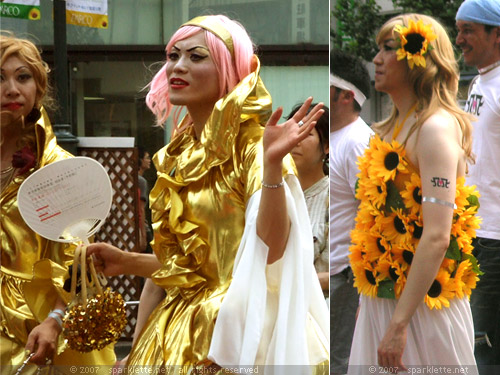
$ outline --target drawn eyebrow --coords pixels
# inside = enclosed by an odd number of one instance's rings
[[[204,49],[204,50],[208,51],[208,48],[207,48],[203,46],[199,45],[200,46],[195,46],[186,50],[189,52],[193,52],[192,51],[198,48]],[[179,51],[180,51],[180,47],[179,49],[178,47],[174,45],[172,48],[174,48]]]
[[[22,69],[25,69],[29,71],[31,70],[26,66],[21,66],[17,68],[13,71],[16,72]],[[5,71],[2,67],[1,70],[1,71]]]
[[[187,50],[189,52],[190,52],[198,48],[204,49],[204,50],[208,51],[208,48],[207,48],[203,46],[197,46],[193,47]]]

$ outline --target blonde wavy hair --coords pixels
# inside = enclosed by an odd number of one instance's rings
[[[432,17],[419,14],[402,14],[389,19],[380,29],[376,38],[377,45],[390,34],[395,40],[399,36],[393,31],[396,25],[408,25],[410,20],[417,22],[421,20],[426,25],[430,24],[438,39],[431,42],[432,48],[425,54],[426,68],[416,66],[412,69],[408,68],[408,79],[417,99],[417,109],[418,117],[416,123],[411,127],[405,142],[414,132],[419,130],[424,122],[439,109],[442,108],[455,117],[462,131],[462,147],[469,162],[474,162],[474,157],[472,153],[472,130],[471,121],[474,117],[460,108],[457,101],[459,78],[459,69],[452,44],[447,33],[441,24]],[[392,112],[388,118],[373,125],[374,129],[383,136],[389,133],[399,114],[397,108],[393,105]]]
[[[33,75],[36,86],[36,92],[34,109],[40,110],[41,106],[51,109],[56,109],[55,100],[51,97],[52,89],[48,81],[48,76],[50,69],[47,63],[42,60],[39,50],[32,42],[26,39],[18,38],[8,32],[3,32],[0,36],[0,66],[2,66],[7,59],[14,56],[17,57],[25,62]],[[36,138],[34,129],[36,121],[29,121],[29,115],[24,120],[24,134],[20,141],[20,146],[29,145],[36,147]]]

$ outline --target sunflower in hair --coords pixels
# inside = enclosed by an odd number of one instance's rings
[[[396,25],[393,31],[399,34],[400,43],[400,47],[396,52],[398,61],[407,58],[410,69],[413,69],[414,65],[426,67],[426,61],[424,57],[430,48],[430,43],[437,38],[433,30],[431,25],[425,25],[421,19],[417,22],[410,20],[408,27],[401,25]]]

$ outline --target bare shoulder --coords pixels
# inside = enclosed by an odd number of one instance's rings
[[[439,110],[432,115],[423,123],[416,142],[415,149],[418,162],[421,167],[424,165],[431,168],[437,167],[441,165],[456,171],[457,175],[463,174],[465,166],[465,153],[462,147],[462,132],[457,119],[451,114],[444,110]]]
[[[416,145],[415,146],[420,149],[424,147],[432,145],[436,146],[445,144],[450,146],[453,145],[459,146],[461,144],[462,132],[459,124],[456,118],[447,111],[440,109],[425,120],[420,129],[415,140]]]
[[[421,131],[421,136],[428,136],[430,135],[434,137],[441,135],[441,134],[447,136],[454,135],[458,135],[458,132],[460,132],[460,128],[457,121],[455,117],[448,112],[442,109],[440,109],[433,114],[422,124]]]

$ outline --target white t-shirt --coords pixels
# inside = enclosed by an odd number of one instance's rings
[[[350,243],[350,233],[354,226],[359,202],[355,198],[355,187],[359,170],[357,163],[358,157],[363,154],[369,143],[369,139],[373,132],[359,116],[356,121],[336,131],[330,132],[330,170],[330,275],[335,275],[345,269],[349,264],[348,256]]]
[[[467,184],[476,185],[480,195],[480,206],[478,214],[483,220],[477,232],[477,237],[500,240],[500,66],[480,76],[475,81],[470,91],[465,110],[477,117],[477,121],[473,122],[473,152],[476,158],[476,163],[469,166],[469,173],[467,177]]]

